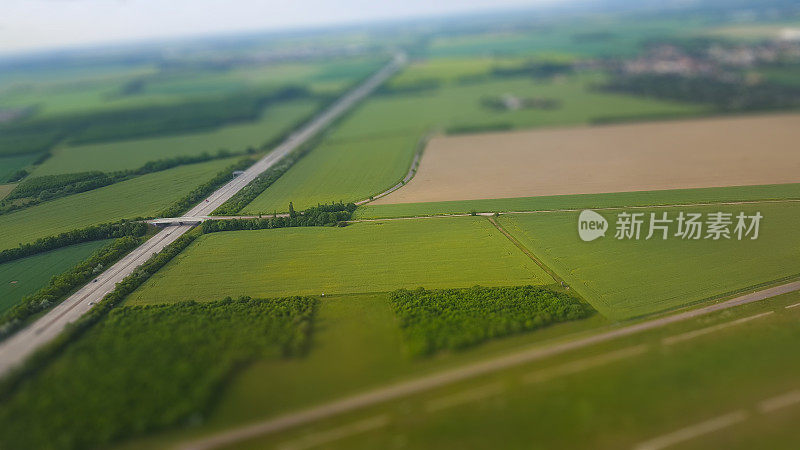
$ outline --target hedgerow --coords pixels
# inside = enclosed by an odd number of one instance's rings
[[[339,225],[351,219],[356,207],[353,203],[344,204],[340,202],[327,205],[320,205],[309,208],[300,213],[291,213],[287,216],[277,216],[260,218],[213,220],[204,221],[201,226],[203,233],[208,233],[224,231],[269,229],[278,228],[312,226],[332,226]],[[290,211],[294,209],[290,207]]]
[[[0,404],[0,448],[43,448],[64,449],[101,447],[128,436],[177,425],[201,422],[217,397],[218,391],[237,368],[255,359],[274,359],[302,355],[309,346],[312,322],[320,300],[310,297],[296,297],[269,299],[243,297],[206,303],[188,302],[173,304],[115,308],[70,345],[39,373],[22,381]]]
[[[31,243],[21,244],[17,247],[0,251],[0,263],[6,262],[67,246],[91,241],[128,236],[139,237],[144,236],[148,230],[146,223],[123,220],[118,222],[96,225],[66,232],[53,236],[38,239]]]
[[[53,277],[47,286],[25,297],[16,305],[0,316],[0,341],[10,335],[27,323],[28,319],[55,306],[74,291],[94,278],[119,259],[141,244],[142,238],[131,236],[124,236],[98,250],[87,259],[79,263],[65,272]]]
[[[413,356],[426,356],[442,350],[459,350],[495,338],[538,329],[555,323],[580,319],[590,316],[594,311],[588,304],[574,297],[542,287],[531,286],[491,288],[476,286],[471,288],[461,289],[429,290],[422,288],[411,290],[401,289],[390,294],[391,306],[398,317],[408,352]]]

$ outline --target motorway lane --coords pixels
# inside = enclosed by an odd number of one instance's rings
[[[162,230],[97,277],[98,281],[89,283],[27,327],[0,343],[0,377],[20,364],[37,349],[54,339],[68,324],[76,320],[116,287],[114,286],[153,255],[191,229],[193,225],[172,226]],[[328,126],[349,109],[368,95],[404,65],[406,61],[405,55],[400,54],[366,81],[350,91],[328,108],[290,136],[270,153],[187,212],[184,216],[203,216],[211,213],[263,172]]]

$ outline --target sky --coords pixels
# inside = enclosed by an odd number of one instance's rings
[[[241,31],[265,31],[364,22],[368,21],[433,16],[451,13],[558,4],[567,0],[283,0],[279,1],[237,0],[0,0],[0,52],[5,54],[56,48],[219,33],[233,33]]]

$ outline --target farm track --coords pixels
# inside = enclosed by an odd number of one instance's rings
[[[116,287],[116,285],[152,256],[193,228],[194,224],[173,226],[161,231],[127,255],[99,276],[22,330],[0,343],[0,377],[21,364],[38,349],[56,338],[67,325],[77,320]],[[364,82],[346,94],[287,138],[271,152],[235,178],[217,190],[186,213],[187,217],[207,216],[261,174],[297,148],[319,133],[371,93],[405,64],[406,56],[399,54]]]
[[[776,200],[758,200],[736,201],[710,202],[684,203],[653,205],[621,206],[586,208],[573,208],[551,209],[492,212],[458,213],[451,213],[424,215],[380,218],[373,218],[355,219],[348,221],[348,223],[373,222],[395,220],[406,220],[449,217],[456,217],[479,216],[490,217],[496,214],[500,215],[513,214],[539,214],[569,212],[578,212],[588,209],[596,211],[610,211],[626,209],[674,208],[679,207],[716,206],[750,205],[755,204],[794,203],[800,203],[800,199],[780,199]]]
[[[575,350],[656,329],[716,312],[759,301],[776,296],[800,290],[800,280],[743,295],[718,303],[695,309],[644,321],[588,336],[544,346],[539,345],[521,350],[517,352],[429,375],[355,395],[307,409],[246,425],[186,443],[178,448],[185,450],[204,450],[232,445],[242,441],[279,432],[303,425],[428,391],[462,381],[493,373]]]

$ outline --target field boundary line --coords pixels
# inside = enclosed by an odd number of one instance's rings
[[[349,437],[355,435],[371,431],[387,426],[391,420],[386,414],[372,418],[355,422],[325,431],[310,435],[304,437],[276,447],[281,450],[303,450],[316,447]]]
[[[715,332],[771,315],[774,311],[768,311],[766,312],[715,325],[663,338],[661,342],[662,344],[667,346],[686,341]]]
[[[454,394],[434,399],[428,402],[425,407],[427,412],[436,412],[445,409],[484,399],[502,393],[505,389],[502,383],[498,382],[479,387],[461,391]]]
[[[749,413],[744,410],[739,410],[720,416],[686,427],[639,444],[634,447],[635,450],[659,450],[682,443],[697,437],[724,429],[744,421],[749,417]]]
[[[793,308],[800,307],[800,303],[796,303],[796,304],[786,306],[785,309],[791,309]]]
[[[415,152],[409,169],[403,179],[388,189],[367,198],[354,202],[356,206],[364,205],[386,196],[403,187],[414,178],[418,171],[424,151],[433,133],[429,132],[424,135],[417,143]]]
[[[393,400],[428,391],[435,388],[474,378],[597,344],[655,329],[723,310],[800,290],[800,280],[744,295],[700,308],[625,326],[577,339],[560,342],[545,346],[536,345],[508,354],[396,383],[293,412],[239,426],[202,438],[178,444],[179,448],[195,450],[217,448],[259,436],[271,434],[327,418],[381,404]]]
[[[549,275],[555,282],[564,285],[564,280],[560,277],[549,267],[545,264],[520,242],[514,237],[493,217],[489,216],[488,218],[489,222],[509,240]]]
[[[523,377],[522,382],[526,384],[545,382],[557,377],[570,375],[618,361],[637,356],[645,353],[650,349],[646,343],[608,352],[603,354],[569,362],[561,365],[550,368],[538,370],[529,373]]]
[[[352,219],[346,223],[368,222],[397,220],[428,219],[428,218],[447,217],[486,216],[521,214],[540,214],[566,212],[579,212],[588,209],[596,211],[604,211],[634,209],[661,208],[691,207],[725,205],[729,206],[738,205],[765,204],[792,203],[800,203],[800,199],[766,199],[762,200],[730,201],[711,202],[683,203],[652,205],[618,206],[598,207],[574,208],[556,208],[550,209],[528,210],[490,211],[478,211],[463,213],[441,213],[414,215],[395,217]]]

